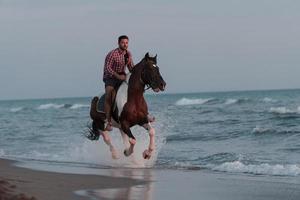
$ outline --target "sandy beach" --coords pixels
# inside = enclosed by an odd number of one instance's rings
[[[73,174],[41,171],[15,166],[13,161],[5,160],[0,160],[0,181],[1,200],[12,199],[33,199],[51,200],[58,199],[129,199],[188,199],[227,200],[238,199],[242,200],[253,199],[270,200],[283,199],[298,200],[300,197],[300,179],[297,177],[293,178],[282,176],[260,176],[233,174],[216,173],[205,170],[194,169],[190,170],[156,169],[96,169],[98,174],[95,174],[95,170],[83,175],[73,170],[69,171]]]
[[[37,171],[13,166],[13,161],[0,159],[0,200],[17,199],[24,199],[22,200],[31,199],[45,200],[64,199],[88,199],[74,194],[74,191],[81,189],[91,189],[120,188],[144,184],[144,181],[125,178],[119,178],[96,175],[80,175],[56,173],[52,172]]]

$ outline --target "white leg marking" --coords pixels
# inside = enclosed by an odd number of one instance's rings
[[[115,159],[119,159],[119,155],[118,152],[112,144],[109,134],[109,132],[108,131],[105,131],[101,132],[101,134],[103,137],[104,142],[108,145],[112,154],[112,158]]]
[[[148,149],[146,149],[143,153],[143,157],[146,159],[150,159],[151,156],[153,151],[155,150],[155,130],[151,125],[149,122],[148,124],[144,124],[143,127],[147,130],[148,130],[149,135],[150,139],[150,140],[149,144]]]

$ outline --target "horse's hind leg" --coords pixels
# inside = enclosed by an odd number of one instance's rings
[[[119,155],[118,152],[112,144],[109,134],[109,132],[107,131],[101,131],[101,134],[103,137],[104,142],[109,146],[111,154],[112,154],[112,158],[115,159],[119,159]]]
[[[148,149],[146,149],[143,153],[144,160],[145,159],[150,159],[151,156],[153,151],[154,151],[155,147],[155,130],[151,125],[150,123],[146,123],[148,124],[144,124],[143,127],[147,130],[149,134],[150,140],[149,144]]]

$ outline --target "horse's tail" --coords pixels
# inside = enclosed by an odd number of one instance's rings
[[[104,122],[106,118],[106,117],[105,113],[99,112],[97,110],[97,106],[99,98],[96,96],[94,97],[93,98],[91,102],[90,113],[91,120],[92,118],[95,121],[99,121],[99,120]]]

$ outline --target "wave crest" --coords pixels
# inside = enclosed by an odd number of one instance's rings
[[[0,157],[6,156],[5,155],[5,153],[3,149],[0,149]]]
[[[74,104],[69,108],[72,109],[77,109],[86,107],[90,107],[90,105],[80,104]]]
[[[56,104],[50,103],[48,104],[44,104],[40,105],[37,109],[48,109],[53,108],[58,109],[59,108],[63,108],[65,104]]]
[[[268,133],[272,131],[272,129],[268,128],[264,128],[259,126],[255,126],[257,127],[253,128],[252,133],[257,134]]]
[[[294,110],[284,107],[272,107],[270,108],[270,112],[276,114],[300,114],[300,105],[298,108]]]
[[[211,98],[201,99],[203,98],[195,99],[182,98],[176,102],[175,105],[183,106],[184,105],[199,105],[207,103],[215,99]]]
[[[265,97],[265,99],[264,97],[262,101],[267,103],[272,102],[277,102],[277,100],[267,97]]]
[[[300,167],[298,164],[294,164],[280,165],[281,164],[272,165],[264,163],[265,164],[260,164],[256,165],[252,164],[246,165],[239,161],[236,161],[232,162],[227,162],[215,167],[213,167],[213,170],[218,171],[229,172],[246,173],[260,175],[268,175],[289,176],[295,176],[300,175]]]
[[[238,99],[227,99],[225,102],[226,105],[234,104],[238,102]]]
[[[13,112],[18,112],[24,109],[22,108],[24,107],[18,107],[14,108],[11,108],[10,111]]]
[[[58,104],[51,103],[47,104],[43,104],[37,107],[37,109],[41,110],[50,109],[57,109],[64,108],[77,109],[87,107],[89,107],[89,105],[83,104]]]

